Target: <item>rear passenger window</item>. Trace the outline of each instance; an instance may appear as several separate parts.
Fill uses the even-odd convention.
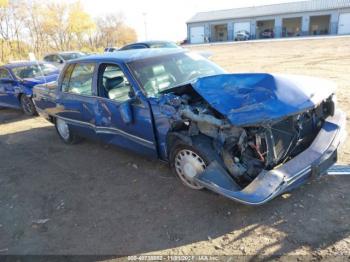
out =
[[[92,95],[92,82],[94,70],[94,64],[83,63],[81,64],[70,65],[66,70],[62,80],[62,91],[72,93],[83,95]]]
[[[68,92],[69,83],[71,75],[75,65],[74,64],[70,64],[66,69],[64,73],[62,81],[62,85],[61,90],[64,92]]]

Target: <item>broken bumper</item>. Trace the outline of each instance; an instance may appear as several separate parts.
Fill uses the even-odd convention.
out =
[[[302,184],[305,180],[311,176],[320,176],[327,173],[327,169],[333,165],[337,160],[337,149],[340,144],[345,138],[346,115],[342,111],[337,110],[334,116],[327,118],[320,131],[310,147],[286,163],[272,170],[268,171],[264,170],[245,188],[241,189],[223,167],[215,161],[210,164],[204,172],[195,177],[195,181],[205,187],[219,194],[239,202],[250,205],[260,205],[265,203],[277,196]]]

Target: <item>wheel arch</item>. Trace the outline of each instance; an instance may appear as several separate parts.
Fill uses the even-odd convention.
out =
[[[192,139],[191,137],[184,134],[180,132],[169,132],[166,137],[166,143],[167,157],[169,161],[171,158],[171,151],[177,144],[182,143],[187,144],[192,146],[193,144]]]
[[[199,150],[201,152],[205,154],[208,159],[212,160],[216,160],[222,163],[222,161],[219,153],[215,148],[213,141],[210,137],[201,134],[194,136],[189,136],[184,134],[180,132],[173,132],[168,134],[167,139],[167,146],[168,158],[170,165],[171,163],[170,159],[171,160],[173,156],[173,150],[179,145],[187,145]]]
[[[24,94],[25,95],[30,98],[32,98],[33,95],[31,93],[27,92],[25,91],[27,90],[21,89],[19,93],[17,94],[17,98],[19,102],[21,102],[21,98]]]

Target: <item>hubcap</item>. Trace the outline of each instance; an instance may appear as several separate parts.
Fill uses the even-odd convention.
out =
[[[62,119],[57,119],[56,122],[58,132],[63,139],[68,140],[70,136],[69,129],[69,128],[65,121],[61,120]]]
[[[178,152],[175,158],[175,169],[178,175],[184,184],[189,187],[193,189],[201,189],[204,188],[193,181],[194,177],[198,174],[202,173],[205,169],[206,165],[204,161],[199,155],[192,151],[187,149],[183,149]]]

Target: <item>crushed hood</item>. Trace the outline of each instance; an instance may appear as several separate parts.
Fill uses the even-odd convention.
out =
[[[216,110],[226,117],[233,125],[240,126],[248,126],[266,123],[274,122],[285,117],[299,113],[315,107],[330,96],[335,92],[335,84],[329,81],[312,77],[274,74],[224,74],[200,78],[192,84],[194,90]]]

